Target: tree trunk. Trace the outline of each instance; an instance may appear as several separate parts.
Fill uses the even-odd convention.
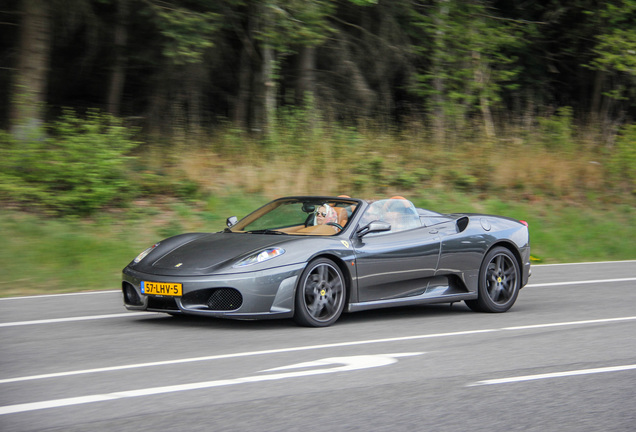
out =
[[[115,116],[120,114],[121,103],[126,74],[127,57],[125,53],[128,35],[127,26],[129,9],[128,4],[128,0],[118,0],[116,3],[117,11],[117,15],[114,31],[114,41],[115,57],[112,68],[107,100],[107,108],[109,113]]]
[[[233,113],[232,117],[234,125],[239,128],[245,130],[248,125],[248,108],[250,93],[251,63],[251,57],[249,54],[249,49],[244,43],[242,47],[239,61],[238,84],[238,91],[233,109]]]
[[[595,76],[592,98],[590,110],[592,121],[598,121],[601,117],[601,105],[603,85],[605,78],[606,73],[601,70],[597,70]]]
[[[275,99],[276,91],[276,84],[273,76],[275,64],[275,56],[273,48],[264,43],[261,52],[262,56],[261,61],[261,69],[257,79],[257,94],[255,98],[255,125],[257,130],[266,133],[273,121],[276,107]]]
[[[439,0],[439,12],[434,20],[436,29],[435,32],[434,49],[432,61],[432,72],[433,76],[432,85],[434,91],[433,96],[433,107],[432,111],[433,121],[433,133],[436,143],[443,144],[446,140],[445,131],[446,125],[444,109],[444,98],[445,84],[442,76],[443,66],[442,64],[445,46],[445,23],[448,18],[449,9],[448,4],[448,0]]]
[[[303,46],[300,51],[298,65],[298,79],[296,85],[295,99],[297,105],[304,105],[308,100],[312,100],[315,94],[315,79],[316,57],[316,49],[312,46]]]
[[[258,12],[253,11],[259,9],[253,4],[248,2],[247,9],[247,14],[245,26],[235,25],[237,29],[237,35],[241,43],[241,49],[239,61],[238,82],[238,87],[232,114],[232,118],[234,125],[244,130],[250,126],[250,101],[255,91],[255,81],[253,65],[258,63],[260,57],[256,51],[254,37],[254,29],[258,22]]]
[[[489,76],[488,67],[484,62],[482,62],[480,53],[473,51],[472,56],[475,62],[474,77],[477,89],[479,93],[479,103],[483,121],[484,123],[484,130],[487,138],[492,138],[495,134],[494,123],[491,112],[488,98],[486,96],[486,89]]]
[[[44,124],[44,110],[46,99],[51,40],[51,17],[49,1],[33,0],[21,0],[22,16],[20,31],[20,41],[17,64],[12,90],[11,115],[12,132],[16,138],[25,140],[35,133],[39,133],[38,129]]]
[[[184,101],[187,106],[187,124],[188,132],[196,137],[201,135],[204,115],[202,109],[201,97],[206,76],[206,69],[203,63],[186,64],[185,70],[186,78],[184,81]]]

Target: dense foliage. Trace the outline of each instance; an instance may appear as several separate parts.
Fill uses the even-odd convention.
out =
[[[134,185],[127,171],[128,152],[138,144],[132,139],[130,130],[122,126],[120,121],[110,116],[89,111],[87,119],[80,119],[72,112],[67,110],[60,118],[45,130],[46,134],[29,136],[19,141],[4,132],[0,137],[0,197],[48,213],[59,214],[87,215],[106,205],[113,204],[132,194]]]
[[[206,168],[198,179],[192,167],[181,167],[191,154],[200,168],[213,156],[214,181],[267,194],[267,186],[305,187],[328,163],[333,175],[326,192],[382,193],[391,188],[405,190],[447,184],[454,188],[481,193],[512,190],[520,196],[572,197],[623,194],[633,197],[636,190],[636,132],[636,0],[591,1],[442,0],[5,0],[0,8],[0,128],[8,131],[0,136],[0,199],[41,207],[57,213],[83,214],[142,194],[163,193],[191,196],[211,178]],[[153,144],[143,148],[145,157],[161,154],[161,163],[139,162],[130,171],[130,151],[137,146],[124,126],[142,132],[139,139]],[[157,143],[166,144],[173,152],[154,151]]]
[[[610,129],[617,123],[632,122],[636,111],[636,4],[635,0],[578,1],[395,0],[48,0],[4,0],[0,30],[0,125],[7,126],[38,114],[35,102],[45,102],[49,108],[42,117],[56,116],[61,107],[98,108],[116,115],[133,116],[142,125],[154,130],[206,128],[228,118],[238,126],[259,130],[269,125],[277,108],[310,100],[320,111],[335,119],[356,121],[368,117],[392,123],[423,117],[441,133],[475,124],[482,125],[486,133],[494,135],[503,123],[530,121],[569,105],[578,121],[599,120]]]

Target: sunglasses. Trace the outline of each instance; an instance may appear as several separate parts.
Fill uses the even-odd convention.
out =
[[[316,215],[319,216],[325,217],[327,216],[327,212],[316,212]]]

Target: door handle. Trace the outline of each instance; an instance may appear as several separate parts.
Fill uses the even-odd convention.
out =
[[[434,230],[430,230],[429,233],[432,234],[437,234],[439,231],[436,229],[432,229]]]

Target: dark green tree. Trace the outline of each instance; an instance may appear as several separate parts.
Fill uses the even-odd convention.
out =
[[[509,54],[517,42],[515,27],[497,15],[485,1],[436,0],[425,6],[413,10],[414,25],[420,32],[414,49],[419,55],[428,59],[417,73],[418,86],[416,90],[423,98],[437,138],[442,141],[448,131],[464,130],[469,124],[468,119],[473,113],[479,112],[485,134],[491,138],[495,133],[492,106],[500,102],[507,86],[513,83],[519,71],[515,64],[516,56]]]
[[[636,65],[636,0],[622,0],[612,2],[606,2],[599,12],[599,17],[603,25],[595,36],[595,44],[592,49],[594,57],[588,66],[598,73],[599,78],[594,99],[592,105],[592,110],[603,119],[607,119],[612,104],[619,110],[636,105]],[[600,104],[601,92],[603,96],[609,100],[604,104]]]

